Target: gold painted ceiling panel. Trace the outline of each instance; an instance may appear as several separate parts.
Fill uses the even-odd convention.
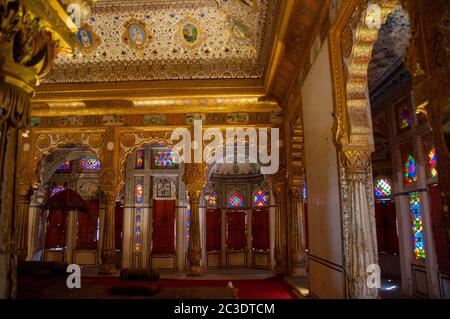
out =
[[[46,79],[44,83],[75,83],[194,79],[259,79],[263,77],[273,43],[276,12],[280,0],[203,0],[187,1],[149,0],[145,1],[119,0],[99,0],[93,8],[91,13],[81,24],[81,30],[77,33],[78,47],[73,55],[59,55],[53,69]]]

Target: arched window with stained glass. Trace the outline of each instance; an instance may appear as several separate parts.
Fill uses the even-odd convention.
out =
[[[207,206],[212,207],[217,207],[218,205],[218,197],[216,193],[214,192],[210,192],[207,198]]]
[[[268,206],[269,202],[269,194],[261,190],[258,191],[253,194],[253,199],[252,201],[253,207],[263,207]]]
[[[374,192],[377,199],[386,200],[391,198],[392,190],[392,184],[391,180],[385,177],[380,177],[375,180]]]
[[[242,195],[238,192],[233,192],[229,197],[229,206],[233,208],[242,207],[244,206],[244,199]]]

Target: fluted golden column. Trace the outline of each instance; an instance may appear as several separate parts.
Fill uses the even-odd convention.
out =
[[[189,265],[188,273],[192,276],[200,276],[202,273],[202,269],[201,265],[202,257],[199,211],[200,197],[202,193],[203,187],[206,181],[205,176],[205,165],[200,163],[199,164],[191,163],[185,163],[184,168],[184,173],[183,178],[189,198],[190,210],[190,237],[187,254]]]
[[[300,276],[306,276],[306,260],[305,247],[306,243],[305,236],[305,220],[302,193],[303,189],[302,185],[291,185],[290,189],[291,193],[290,202],[291,206],[290,217],[289,247],[290,249],[290,274],[295,277]]]
[[[372,191],[371,172],[370,151],[350,150],[341,153],[341,159],[345,168],[345,183],[343,191],[344,196],[349,196],[345,198],[346,206],[344,209],[344,234],[346,245],[344,249],[346,256],[346,269],[349,298],[377,298],[379,291],[375,288],[369,288],[367,282],[369,276],[368,271],[368,267],[372,264],[378,264],[375,219],[373,196],[368,193]]]

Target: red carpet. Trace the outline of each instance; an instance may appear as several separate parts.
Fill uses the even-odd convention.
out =
[[[242,299],[295,299],[296,297],[292,292],[292,288],[284,281],[283,277],[275,277],[270,279],[260,280],[232,280],[233,285],[238,289],[238,297]],[[142,281],[124,281],[117,277],[90,277],[82,279],[89,285],[112,286],[116,286],[120,285],[125,286],[131,286],[140,285],[150,287],[170,287],[174,288],[191,287],[225,287],[229,281],[225,280],[160,280],[156,282]]]

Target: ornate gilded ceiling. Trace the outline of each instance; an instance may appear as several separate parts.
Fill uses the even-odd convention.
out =
[[[89,16],[82,21],[81,28],[77,35],[77,48],[73,55],[58,55],[54,68],[45,80],[44,84],[138,81],[216,79],[260,79],[264,76],[273,45],[277,8],[280,0],[191,0],[185,1],[151,0],[99,0],[94,6]]]
[[[410,31],[410,24],[407,12],[401,9],[397,9],[389,15],[386,22],[380,30],[377,42],[375,44],[372,53],[372,59],[369,65],[368,73],[369,77],[369,90],[373,91],[387,79],[405,60],[411,36]]]

